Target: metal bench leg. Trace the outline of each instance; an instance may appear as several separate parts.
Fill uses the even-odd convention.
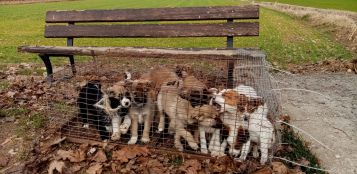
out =
[[[228,70],[227,86],[228,89],[233,89],[234,87],[234,68],[235,64],[234,60],[229,60],[227,64]]]
[[[76,73],[75,63],[74,60],[74,56],[73,55],[69,56],[69,58],[70,62],[73,75],[74,77]]]
[[[39,55],[43,62],[44,62],[46,69],[47,75],[46,80],[50,83],[54,81],[53,78],[53,71],[51,62],[48,55]]]

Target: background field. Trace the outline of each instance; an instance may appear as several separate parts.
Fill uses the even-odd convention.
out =
[[[355,0],[259,0],[257,1],[272,2],[276,2],[288,4],[299,5],[303,6],[320,8],[333,9],[345,10],[357,12],[357,1]]]
[[[37,55],[33,54],[17,53],[17,47],[21,45],[65,45],[65,39],[46,39],[43,35],[45,23],[44,22],[45,12],[49,10],[91,9],[137,8],[158,7],[204,6],[218,6],[239,5],[243,2],[230,0],[183,0],[179,1],[159,0],[154,1],[150,0],[135,1],[129,0],[85,0],[81,1],[70,1],[47,3],[43,3],[16,5],[0,5],[0,54],[1,64],[39,61]],[[235,38],[235,47],[258,47],[267,52],[269,60],[277,64],[284,66],[290,63],[296,63],[315,62],[321,60],[333,58],[349,59],[354,56],[340,44],[334,42],[331,36],[305,24],[303,20],[298,20],[287,15],[267,9],[261,8],[261,16],[260,20],[261,28],[259,37]],[[171,38],[167,39],[78,39],[73,43],[78,46],[138,46],[161,47],[225,47],[225,38]]]

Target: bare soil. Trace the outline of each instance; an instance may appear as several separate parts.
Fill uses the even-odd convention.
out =
[[[299,131],[299,134],[310,144],[310,148],[320,159],[323,167],[332,173],[339,174],[357,174],[357,81],[357,75],[353,73],[310,73],[308,74],[297,74],[293,75],[281,74],[277,74],[273,75],[279,84],[279,88],[290,88],[277,92],[281,92],[283,111],[290,115],[292,124],[304,130],[333,150],[328,150],[307,135]],[[314,91],[313,92],[302,91],[298,89],[304,89]]]

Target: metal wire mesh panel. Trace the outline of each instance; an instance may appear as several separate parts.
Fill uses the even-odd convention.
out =
[[[212,156],[220,156],[229,155],[242,160],[249,158],[260,159],[261,163],[267,162],[275,137],[273,121],[280,113],[280,107],[277,96],[272,92],[273,84],[269,77],[264,54],[256,50],[240,50],[237,54],[227,59],[211,59],[211,56],[192,59],[189,55],[164,57],[97,57],[92,61],[78,65],[78,73],[73,78],[64,78],[69,70],[65,68],[55,73],[55,79],[59,79],[54,84],[56,89],[50,93],[54,99],[48,106],[51,117],[52,123],[58,125],[63,136],[124,144],[146,144],[155,148],[164,148],[193,153],[206,154]],[[234,63],[233,74],[226,66],[233,62]],[[233,87],[228,87],[229,80],[233,80]]]

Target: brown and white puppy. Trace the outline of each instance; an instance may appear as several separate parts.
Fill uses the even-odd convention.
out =
[[[155,101],[157,100],[157,95],[159,92],[162,85],[169,82],[174,82],[179,80],[179,78],[176,73],[172,70],[164,67],[157,67],[146,73],[142,75],[139,79],[139,80],[144,81],[150,81],[152,85],[153,95],[153,96],[152,100]],[[164,130],[165,122],[165,118],[163,113],[159,113],[160,118],[159,119],[158,131],[161,132]],[[158,106],[159,105],[163,105],[160,102],[162,101],[157,101]]]
[[[258,97],[254,89],[248,86],[241,85],[233,89],[225,89],[221,91],[217,94],[215,96],[214,102],[221,106],[221,119],[226,126],[229,127],[229,132],[227,142],[229,145],[229,151],[230,155],[234,156],[238,156],[240,153],[240,149],[236,148],[240,143],[239,127],[244,130],[248,130],[249,124],[248,119],[249,121],[249,114],[254,112],[260,104],[261,98]]]
[[[150,141],[150,137],[149,139],[151,125],[154,114],[155,109],[155,105],[153,100],[155,92],[153,90],[151,81],[143,80],[133,80],[130,90],[131,100],[131,106],[129,110],[129,115],[131,119],[131,137],[128,144],[136,144],[138,137],[138,125],[144,123],[143,135],[140,142],[146,143]]]
[[[169,127],[169,131],[175,133],[175,146],[179,151],[183,151],[183,146],[181,143],[181,137],[184,138],[192,149],[197,150],[198,146],[193,136],[190,132],[185,129],[188,125],[193,124],[198,122],[200,125],[210,124],[210,122],[205,120],[215,120],[213,119],[219,115],[215,107],[211,105],[204,105],[201,107],[192,107],[189,101],[182,98],[178,94],[180,90],[178,82],[177,82],[172,85],[172,83],[162,85],[161,89],[158,96],[158,103],[160,103],[158,106],[159,113],[165,113],[169,116],[170,120]]]

